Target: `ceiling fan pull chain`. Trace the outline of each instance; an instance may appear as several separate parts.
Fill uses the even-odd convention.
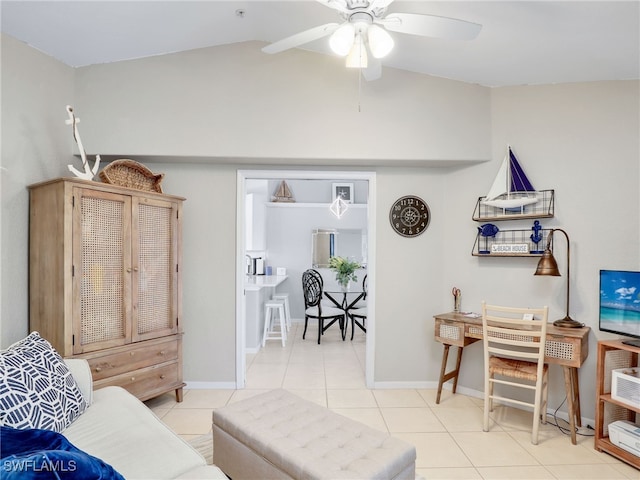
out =
[[[360,67],[358,70],[358,110],[359,114],[361,111],[361,93],[362,79],[363,73],[362,75],[362,70]]]

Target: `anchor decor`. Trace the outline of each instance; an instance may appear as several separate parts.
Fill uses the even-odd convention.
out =
[[[73,137],[78,146],[82,161],[84,172],[79,171],[72,165],[68,165],[68,168],[76,177],[87,180],[92,180],[98,171],[100,162],[100,156],[96,154],[96,159],[93,168],[90,167],[86,156],[86,151],[84,150],[77,126],[81,119],[75,117],[74,111],[72,106],[68,105],[66,107],[69,119],[64,122],[68,125],[72,125],[73,133]]]

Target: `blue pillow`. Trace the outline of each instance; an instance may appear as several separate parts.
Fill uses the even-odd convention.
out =
[[[125,480],[122,476],[109,465],[101,460],[82,451],[70,443],[62,434],[48,430],[34,429],[19,430],[8,427],[0,426],[0,477],[4,480],[66,480]]]

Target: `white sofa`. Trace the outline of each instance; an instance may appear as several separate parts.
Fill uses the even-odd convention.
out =
[[[185,441],[168,428],[154,413],[135,397],[121,387],[107,387],[93,391],[91,373],[87,362],[79,359],[66,359],[65,361],[89,405],[85,412],[61,433],[75,446],[109,464],[128,480],[193,479],[228,479],[217,466],[207,465],[205,459]]]

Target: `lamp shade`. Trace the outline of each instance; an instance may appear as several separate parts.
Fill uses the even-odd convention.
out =
[[[394,48],[394,41],[387,31],[377,25],[373,24],[368,27],[368,38],[369,48],[373,57],[379,59],[384,57]]]
[[[352,49],[355,39],[355,27],[350,23],[344,23],[333,33],[329,39],[329,45],[333,52],[340,56],[346,56]]]
[[[558,267],[557,263],[550,249],[546,249],[543,254],[543,255],[538,263],[537,268],[534,275],[555,276],[561,276]]]
[[[553,241],[553,236],[555,232],[560,232],[565,236],[567,243],[567,270],[566,293],[566,315],[564,318],[554,321],[554,326],[566,328],[578,328],[585,325],[571,318],[569,314],[570,300],[570,242],[568,234],[563,229],[552,229],[549,233],[545,250],[538,264],[534,275],[551,276],[561,276],[557,263],[553,255],[551,248]]]

